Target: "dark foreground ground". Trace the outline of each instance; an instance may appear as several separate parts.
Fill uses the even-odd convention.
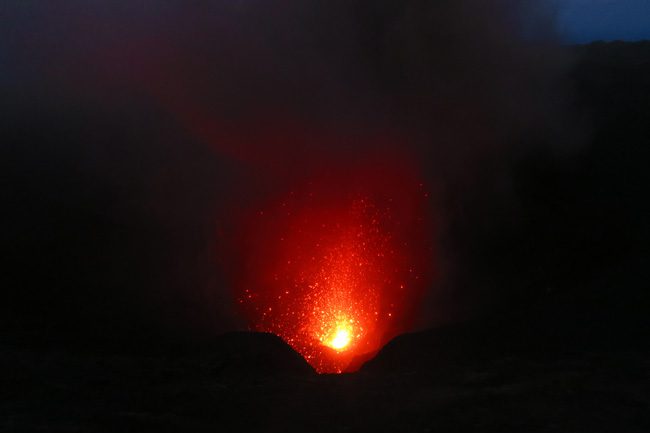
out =
[[[398,337],[354,375],[318,376],[286,345],[271,335],[231,334],[193,345],[121,344],[136,322],[120,319],[118,304],[92,293],[111,293],[122,284],[121,271],[135,287],[149,280],[134,277],[129,264],[143,260],[139,245],[158,245],[136,237],[132,255],[126,255],[115,245],[115,266],[91,266],[107,254],[104,248],[88,259],[88,245],[114,245],[98,243],[101,214],[85,216],[89,200],[41,205],[43,188],[19,188],[20,200],[34,206],[14,206],[5,212],[4,243],[10,248],[0,309],[0,432],[161,432],[228,431],[515,432],[650,432],[650,287],[650,234],[648,190],[650,178],[650,43],[618,44],[580,46],[574,71],[576,102],[588,125],[584,150],[560,161],[535,157],[515,175],[525,223],[514,232],[496,229],[494,238],[484,238],[475,254],[463,257],[469,285],[491,293],[504,286],[511,295],[502,310],[481,321]],[[8,180],[25,178],[18,158]],[[104,344],[96,335],[120,336]],[[152,259],[151,274],[163,266]],[[105,284],[105,290],[89,291],[96,284]],[[51,179],[69,179],[53,171]],[[120,233],[107,230],[112,240]],[[514,296],[520,287],[525,298]],[[117,329],[121,322],[131,327]]]
[[[475,432],[650,432],[650,362],[647,353],[578,353],[548,356],[498,356],[491,359],[433,362],[428,369],[417,365],[369,365],[359,373],[340,375],[316,375],[276,338],[268,335],[236,334],[224,337],[230,344],[218,344],[203,353],[172,353],[153,355],[110,355],[7,349],[1,351],[0,427],[6,432],[103,432],[272,431]],[[410,336],[426,343],[426,335]]]

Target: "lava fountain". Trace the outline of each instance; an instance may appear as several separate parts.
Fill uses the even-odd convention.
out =
[[[327,170],[312,175],[239,218],[234,254],[237,258],[230,266],[238,304],[252,330],[273,333],[281,337],[298,352],[320,373],[343,372],[356,357],[369,357],[397,333],[407,331],[415,318],[417,308],[433,273],[428,194],[412,167],[390,156]]]

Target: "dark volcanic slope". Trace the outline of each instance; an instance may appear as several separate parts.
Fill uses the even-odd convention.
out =
[[[34,350],[3,347],[0,351],[0,427],[8,431],[181,431],[207,430],[231,425],[240,428],[257,428],[276,411],[285,411],[303,383],[314,381],[315,372],[299,355],[277,337],[269,334],[231,333],[201,344],[170,347],[150,353],[116,352],[112,349],[104,352],[83,350]]]
[[[386,365],[350,375],[319,376],[298,363],[288,347],[265,335],[233,334],[218,340],[208,349],[193,353],[189,351],[145,356],[33,351],[3,348],[0,352],[0,429],[9,432],[74,432],[301,431],[328,432],[336,431],[413,432],[443,431],[558,432],[642,432],[650,429],[650,362],[638,354],[578,354],[539,359],[503,355],[480,360],[465,356],[462,362],[440,359],[426,367],[404,364]],[[283,359],[293,368],[272,368],[267,361]],[[420,347],[432,339],[420,338]],[[397,356],[392,361],[404,361]]]

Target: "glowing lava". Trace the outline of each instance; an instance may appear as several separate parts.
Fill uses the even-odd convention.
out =
[[[351,331],[345,327],[336,327],[338,328],[333,338],[332,338],[324,344],[336,350],[343,350],[350,343],[351,337]]]
[[[411,172],[387,168],[376,163],[316,177],[241,218],[234,254],[237,259],[231,267],[238,303],[252,330],[274,333],[282,338],[298,352],[320,373],[342,372],[356,357],[374,353],[389,339],[410,327],[431,274],[430,230],[426,223],[426,193]]]

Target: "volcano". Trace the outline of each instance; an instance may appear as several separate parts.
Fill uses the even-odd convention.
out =
[[[349,164],[334,170],[330,168],[304,180],[302,184],[252,210],[241,218],[232,250],[238,251],[237,261],[232,267],[237,303],[251,330],[276,334],[294,348],[320,373],[341,373],[354,357],[375,353],[386,341],[413,324],[424,292],[433,275],[432,229],[427,213],[430,206],[428,189],[417,177],[417,166],[397,163],[395,157],[366,163]]]

